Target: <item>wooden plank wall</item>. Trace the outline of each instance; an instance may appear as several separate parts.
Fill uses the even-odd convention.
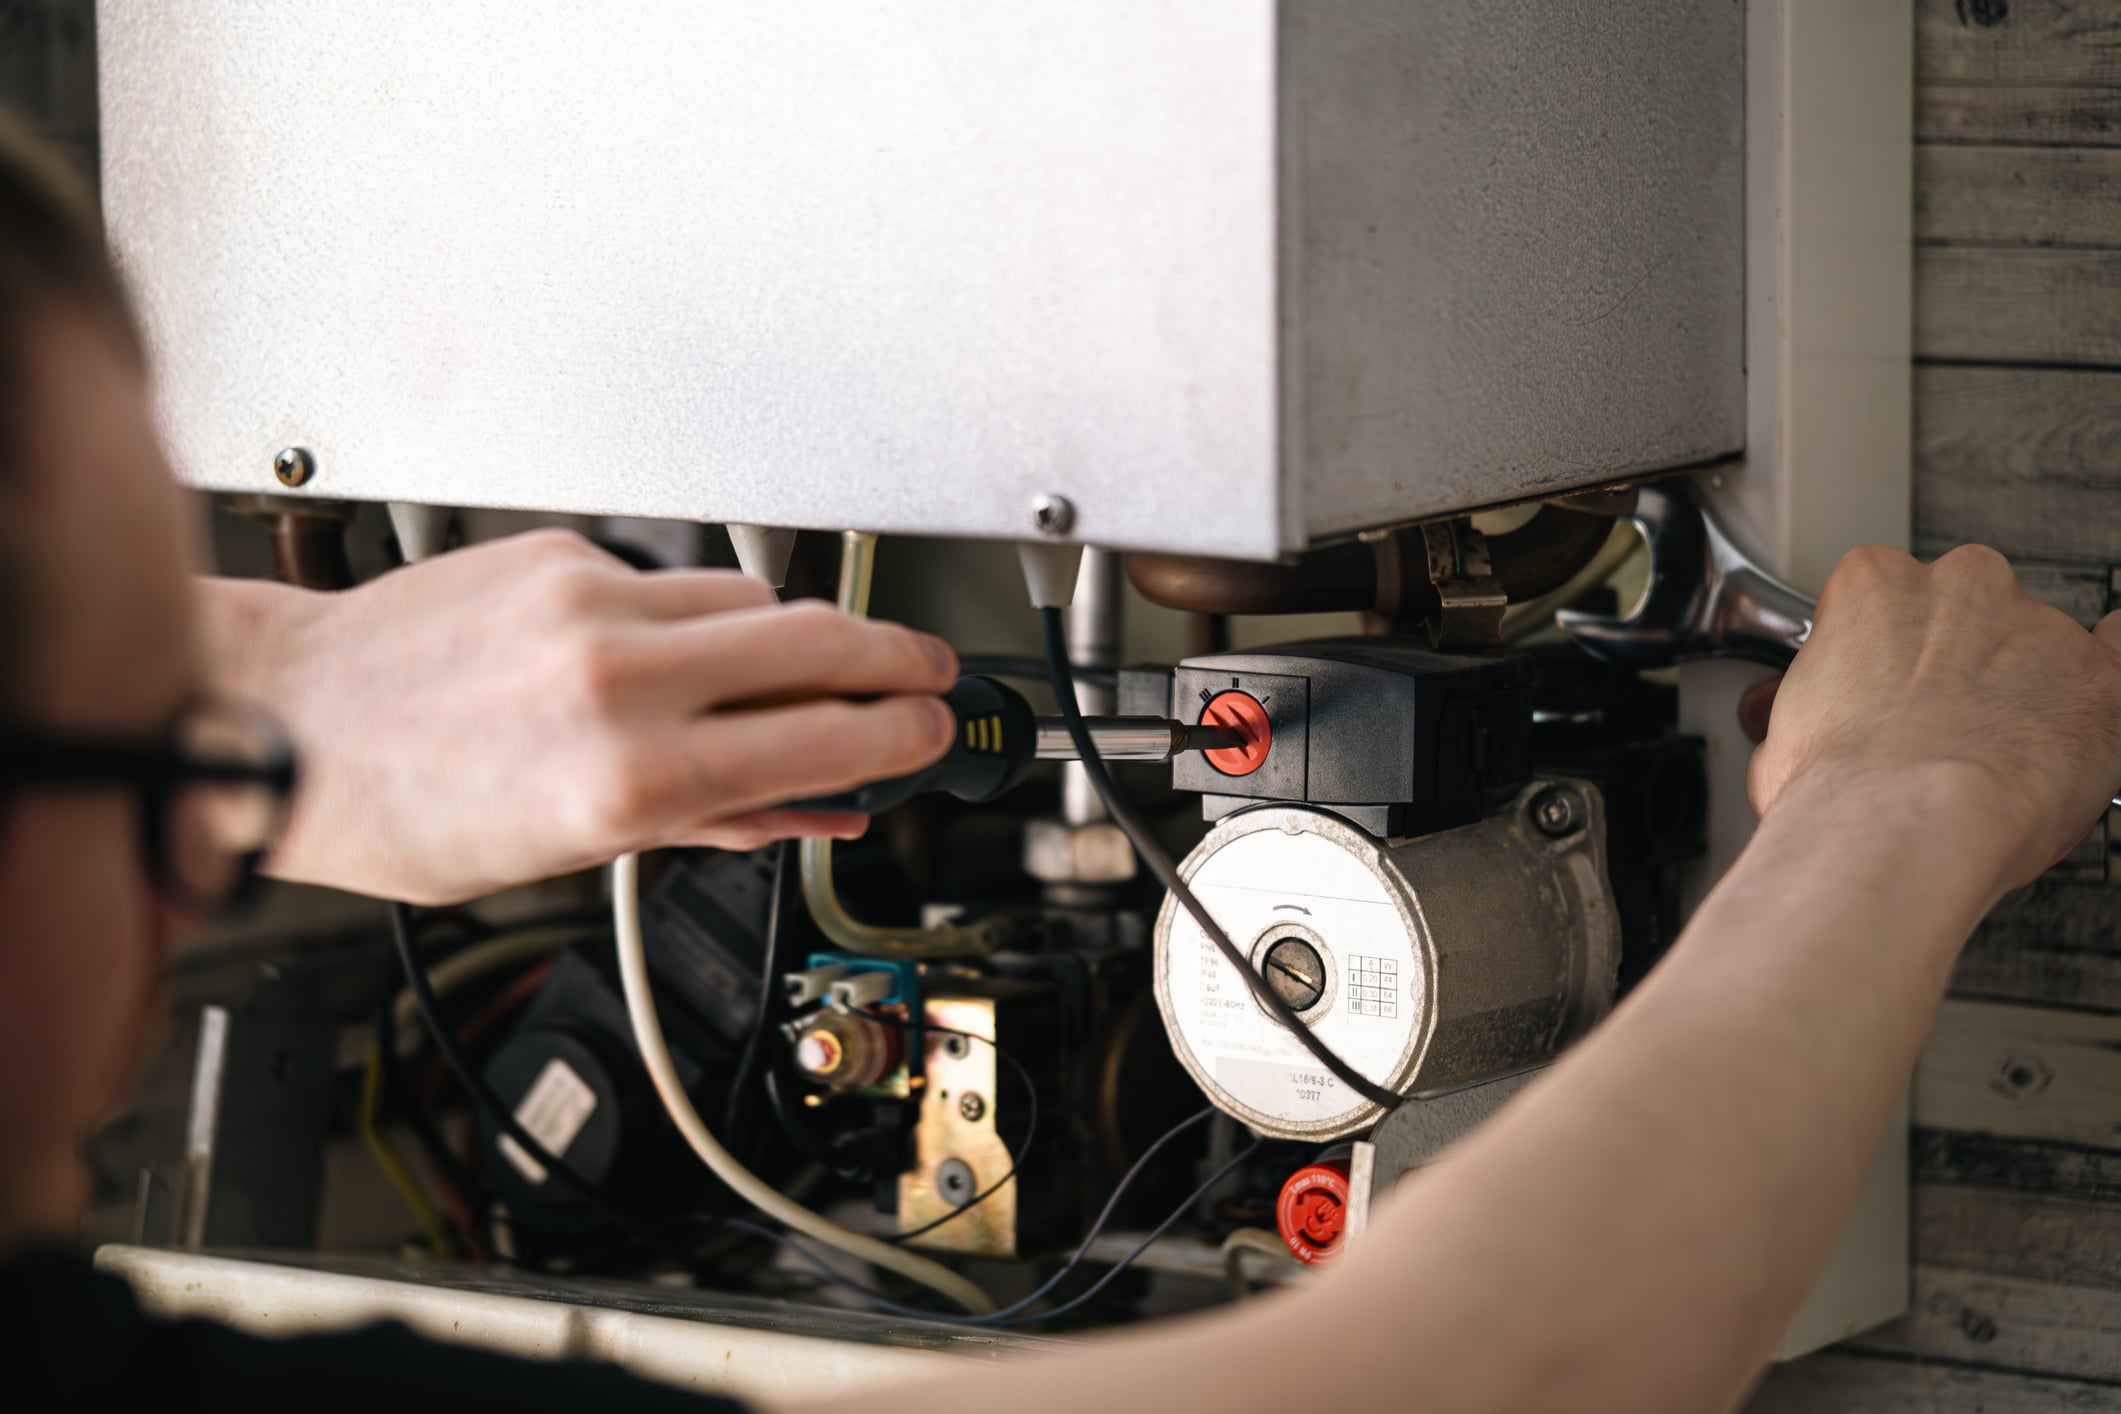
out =
[[[1917,0],[1914,529],[1917,550],[1930,555],[1971,540],[2008,553],[2033,591],[2088,624],[2121,596],[2121,0]],[[1975,937],[1915,1080],[1914,1314],[1896,1326],[1775,1372],[1752,1404],[1754,1411],[1978,1411],[2121,1410],[2121,870],[2107,844],[2121,845],[2121,821],[2109,825],[2036,887],[2006,902]]]

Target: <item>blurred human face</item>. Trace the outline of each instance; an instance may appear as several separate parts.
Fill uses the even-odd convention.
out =
[[[149,736],[163,729],[194,683],[188,554],[179,499],[155,435],[144,377],[106,336],[85,320],[55,314],[32,330],[23,353],[32,391],[24,406],[26,483],[5,493],[11,552],[29,555],[32,664],[21,700],[27,724],[59,731]],[[0,1247],[39,1233],[65,1236],[84,1198],[78,1146],[123,1101],[153,1014],[167,938],[177,921],[159,904],[141,865],[136,805],[126,791],[114,789],[14,790],[0,804]]]

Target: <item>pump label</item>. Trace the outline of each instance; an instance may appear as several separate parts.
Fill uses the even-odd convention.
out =
[[[1384,884],[1364,861],[1321,834],[1258,830],[1230,841],[1201,863],[1191,879],[1199,898],[1245,955],[1254,958],[1267,939],[1296,930],[1316,948],[1323,967],[1317,985],[1323,994],[1305,1019],[1320,1040],[1360,1074],[1387,1086],[1396,1084],[1415,1051],[1426,988],[1415,939]],[[1225,1101],[1275,1124],[1320,1128],[1340,1121],[1368,1103],[1326,1072],[1317,1059],[1255,1000],[1250,985],[1187,913],[1171,917],[1159,962],[1175,1038]]]
[[[1396,1019],[1398,1014],[1398,973],[1396,960],[1390,957],[1351,955],[1347,960],[1348,968],[1344,991],[1347,1010],[1353,1015]]]
[[[1332,1119],[1350,1107],[1355,1098],[1345,1093],[1337,1080],[1324,1070],[1227,1055],[1217,1058],[1213,1069],[1218,1082],[1232,1093],[1245,1096],[1255,1108],[1298,1122]]]
[[[547,1152],[561,1159],[597,1107],[597,1097],[589,1085],[560,1058],[550,1058],[516,1110],[513,1118]],[[510,1136],[502,1134],[496,1147],[531,1184],[542,1184],[548,1176],[546,1168]]]

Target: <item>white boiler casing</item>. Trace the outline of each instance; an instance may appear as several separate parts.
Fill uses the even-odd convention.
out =
[[[382,19],[367,0],[102,0],[98,7],[106,212],[144,313],[177,468],[201,488],[276,493],[275,453],[303,447],[316,472],[294,495],[1027,539],[1038,497],[1065,497],[1084,543],[1266,558],[1328,536],[1730,456],[1744,444],[1744,10],[1696,0],[1469,5],[1426,0],[1072,0],[1068,4],[588,3],[451,0]]]

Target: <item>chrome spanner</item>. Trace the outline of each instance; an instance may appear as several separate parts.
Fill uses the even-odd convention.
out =
[[[1556,615],[1557,624],[1593,658],[1633,668],[1656,668],[1708,657],[1739,658],[1785,669],[1811,634],[1816,601],[1753,562],[1720,526],[1692,481],[1679,479],[1641,487],[1636,510],[1628,518],[1643,535],[1649,554],[1648,586],[1639,603],[1625,617],[1564,610]]]
[[[1629,667],[1654,668],[1705,657],[1734,657],[1786,668],[1812,631],[1815,601],[1753,562],[1718,524],[1690,480],[1677,480],[1640,487],[1637,509],[1628,518],[1644,537],[1649,555],[1648,587],[1638,605],[1624,617],[1563,610],[1556,615],[1559,626],[1592,657]]]

